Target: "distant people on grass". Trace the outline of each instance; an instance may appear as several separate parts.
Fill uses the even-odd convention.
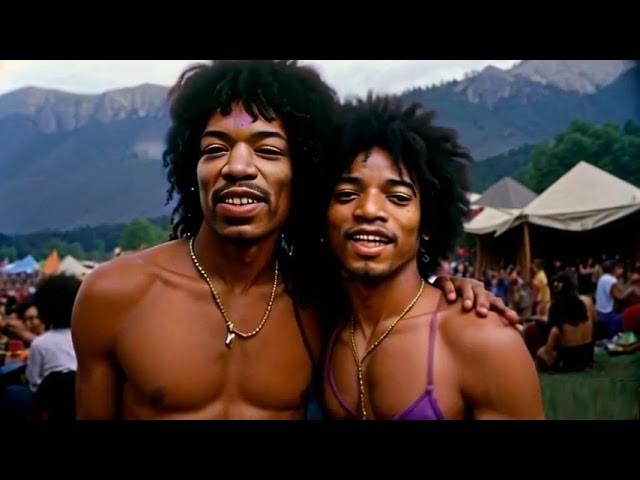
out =
[[[593,257],[589,256],[586,262],[578,262],[578,290],[580,295],[594,295],[595,293],[597,282],[601,273],[601,267],[595,262]]]
[[[547,276],[544,269],[544,262],[540,259],[535,259],[531,266],[532,278],[533,276],[532,285],[534,302],[533,304],[532,313],[537,316],[546,316],[549,305],[551,299],[551,295]]]
[[[31,343],[26,370],[27,385],[14,385],[7,387],[3,393],[1,404],[2,415],[9,418],[29,418],[34,415],[41,385],[47,383],[48,396],[55,395],[55,385],[48,381],[50,375],[64,374],[77,371],[77,361],[71,338],[70,322],[74,302],[81,283],[76,277],[60,275],[46,278],[40,283],[34,296],[33,303],[47,331],[34,338]],[[69,383],[65,377],[65,387],[63,404],[69,406],[74,405],[73,388],[68,387]],[[30,326],[36,331],[40,328],[35,320],[33,306],[25,311],[31,310]]]
[[[596,314],[593,303],[588,296],[579,296],[576,283],[569,272],[565,271],[558,274],[553,280],[553,298],[548,311],[548,320],[549,332],[546,344],[537,351],[538,364],[544,369],[550,369],[563,372],[584,370],[592,366],[594,349],[594,322]]]
[[[511,266],[507,271],[507,305],[512,309],[516,311],[521,318],[527,317],[530,313],[531,302],[530,293],[523,279],[520,274],[520,269]]]
[[[602,327],[602,334],[608,338],[612,338],[623,330],[622,317],[621,313],[617,312],[615,308],[615,301],[624,302],[634,294],[637,290],[633,284],[623,290],[619,280],[623,278],[624,272],[624,264],[611,260],[606,260],[603,265],[603,274],[598,281],[596,289],[596,306],[598,321]]]

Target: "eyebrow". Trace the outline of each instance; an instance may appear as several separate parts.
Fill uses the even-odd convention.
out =
[[[397,178],[392,178],[385,181],[385,185],[393,187],[402,187],[410,189],[417,198],[417,192],[413,184],[404,180]],[[363,182],[361,178],[356,176],[350,175],[344,175],[340,178],[339,183],[348,183],[353,184],[358,186],[362,186]]]
[[[252,141],[260,141],[269,138],[278,138],[288,143],[288,140],[285,136],[278,132],[274,131],[259,131],[251,134],[248,138]],[[234,141],[233,137],[227,133],[222,131],[216,130],[207,130],[202,135],[201,139],[208,138],[217,138],[227,143],[233,143]]]

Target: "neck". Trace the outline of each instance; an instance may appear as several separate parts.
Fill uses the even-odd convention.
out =
[[[279,235],[279,231],[256,242],[244,242],[233,239],[224,238],[214,232],[203,222],[194,242],[194,252],[200,264],[210,278],[223,283],[231,290],[237,293],[244,293],[256,284],[264,282],[273,282],[275,263],[275,251]]]
[[[415,261],[410,263],[393,275],[376,282],[368,280],[348,278],[345,283],[352,306],[354,320],[360,327],[367,338],[371,335],[381,321],[399,316],[406,307],[415,297],[419,290],[422,279],[419,273]]]

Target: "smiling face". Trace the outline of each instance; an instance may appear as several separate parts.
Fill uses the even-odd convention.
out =
[[[374,280],[387,278],[406,266],[415,266],[419,247],[420,229],[420,195],[403,165],[400,173],[389,153],[377,147],[372,149],[368,157],[362,152],[354,161],[349,171],[345,172],[335,187],[328,213],[328,235],[331,247],[340,262],[343,269],[348,275],[358,278]]]
[[[255,121],[240,105],[235,105],[227,117],[217,113],[211,117],[202,136],[200,145],[201,151],[197,172],[200,201],[205,221],[217,234],[229,238],[253,241],[262,239],[278,231],[284,224],[290,211],[292,170],[286,133],[280,119],[269,123],[259,117]]]

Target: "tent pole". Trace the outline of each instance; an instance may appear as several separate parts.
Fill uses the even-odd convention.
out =
[[[530,238],[528,224],[527,222],[523,223],[524,245],[524,254],[525,270],[523,273],[523,278],[527,281],[531,280],[530,279],[531,255],[530,244]]]

